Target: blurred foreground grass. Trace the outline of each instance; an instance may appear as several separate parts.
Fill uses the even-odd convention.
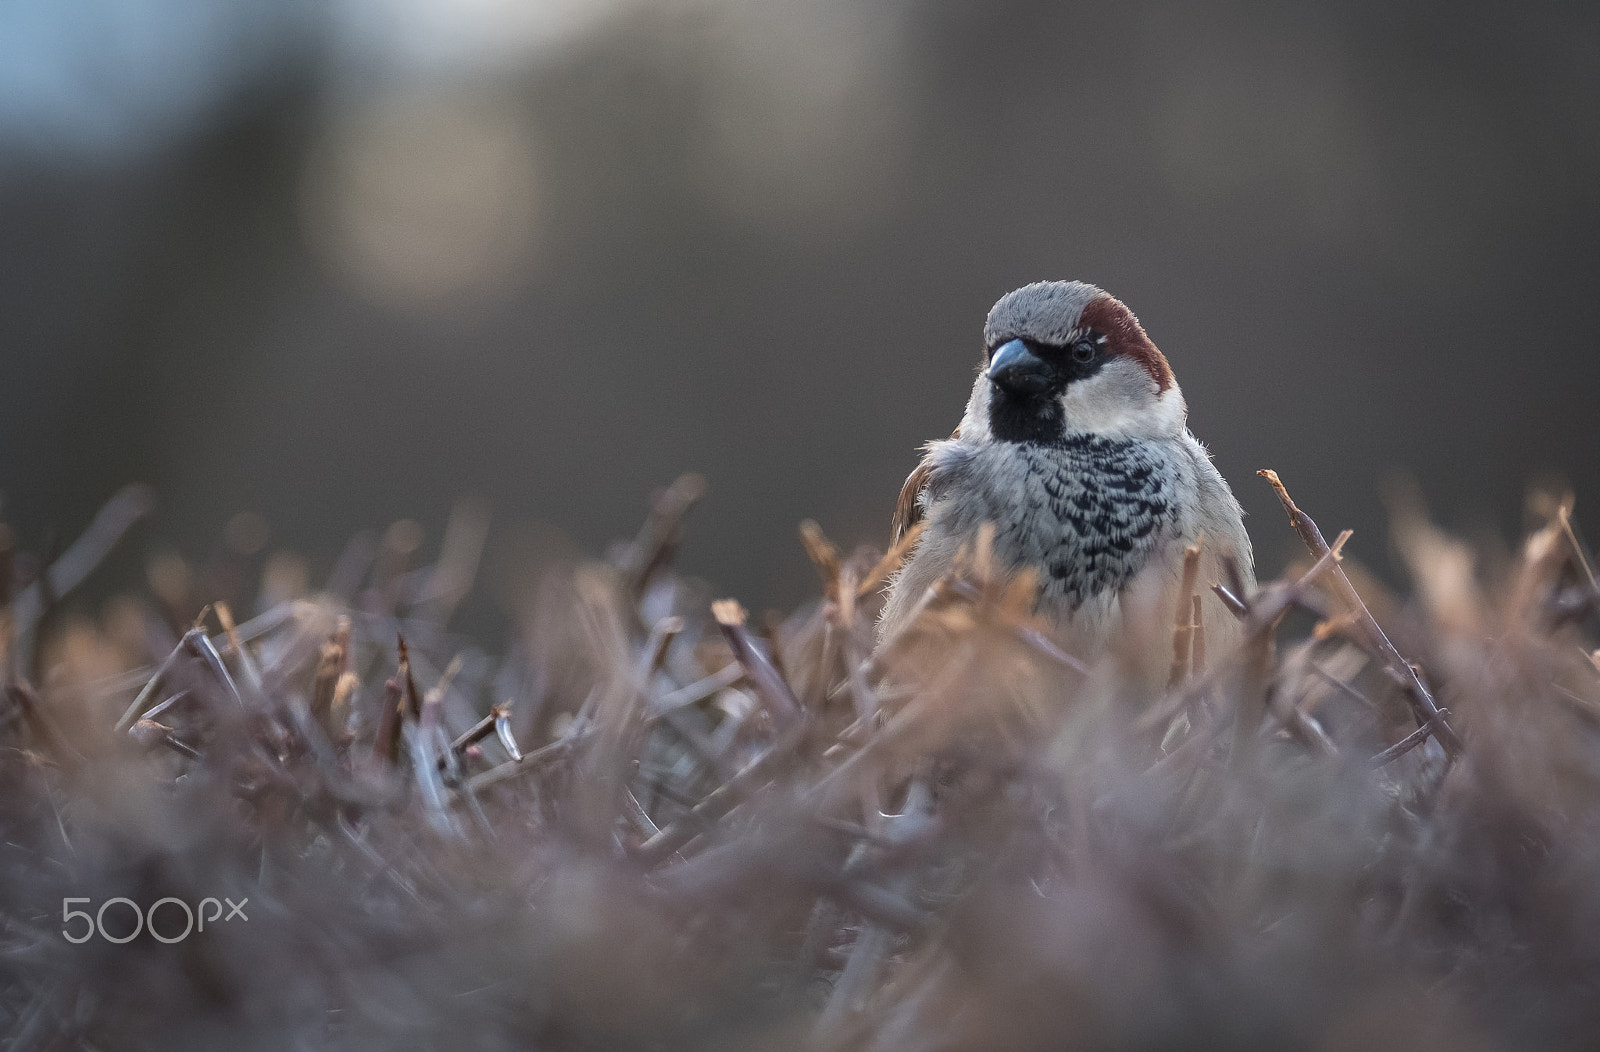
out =
[[[1235,602],[1250,640],[1238,654],[1215,653],[1188,619],[1134,630],[1173,634],[1177,655],[1166,692],[1139,698],[1116,653],[1085,667],[1030,621],[1029,581],[999,575],[980,549],[931,595],[915,628],[878,646],[872,624],[893,553],[838,553],[815,526],[802,531],[823,583],[817,603],[759,620],[671,571],[672,553],[701,483],[688,477],[658,495],[638,536],[603,560],[548,567],[512,646],[496,657],[451,634],[448,619],[475,577],[482,523],[464,513],[431,564],[405,529],[353,544],[320,592],[294,566],[270,565],[253,597],[233,542],[201,573],[178,560],[151,568],[152,596],[118,601],[97,621],[58,615],[59,603],[149,501],[130,490],[42,574],[0,536],[5,594],[5,696],[0,705],[0,1022],[13,1048],[1021,1049],[1102,1048],[1587,1048],[1600,1026],[1600,595],[1562,500],[1548,500],[1518,554],[1492,564],[1403,507],[1394,534],[1416,586],[1402,602],[1326,553]],[[247,901],[249,916],[164,943],[146,929],[127,942],[63,937],[63,898]]]

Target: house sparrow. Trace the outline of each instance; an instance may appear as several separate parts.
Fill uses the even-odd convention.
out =
[[[1213,646],[1227,643],[1236,621],[1207,586],[1219,578],[1223,558],[1233,559],[1247,584],[1252,584],[1252,552],[1239,505],[1203,447],[1186,428],[1186,405],[1167,361],[1126,305],[1093,285],[1068,281],[1034,283],[1003,296],[990,311],[984,331],[985,359],[958,429],[949,440],[931,442],[902,490],[892,526],[896,541],[921,519],[925,531],[892,583],[880,623],[880,635],[892,635],[985,523],[994,523],[993,556],[1007,568],[1032,567],[1041,586],[1037,609],[1083,657],[1100,652],[1134,616],[1140,619],[1148,638],[1163,630],[1169,650],[1186,545],[1201,543],[1199,592],[1204,598],[1204,624]]]

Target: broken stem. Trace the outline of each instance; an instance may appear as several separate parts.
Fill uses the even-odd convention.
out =
[[[1335,565],[1330,574],[1336,594],[1355,616],[1355,627],[1369,645],[1384,661],[1389,670],[1403,685],[1419,729],[1432,725],[1435,737],[1452,759],[1463,749],[1461,739],[1448,723],[1416,668],[1406,661],[1378,624],[1342,569]],[[1293,526],[1312,555],[1321,558],[1329,549],[1315,522],[1294,503],[1279,476],[1271,469],[1257,472],[1272,485]]]

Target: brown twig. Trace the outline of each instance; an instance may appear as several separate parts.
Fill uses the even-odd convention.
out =
[[[1173,647],[1173,656],[1168,679],[1168,689],[1179,687],[1189,673],[1191,661],[1193,624],[1193,611],[1191,602],[1198,575],[1198,568],[1201,551],[1198,539],[1196,543],[1185,548],[1180,589],[1174,612]]]
[[[408,646],[403,636],[399,636],[397,646],[399,657],[397,676],[404,693],[405,710],[414,720],[420,720],[422,713],[422,699],[415,682]]]
[[[408,696],[406,684],[410,680],[408,654],[401,639],[399,663],[395,676],[387,680],[381,704],[379,724],[374,741],[373,759],[392,765],[397,762],[402,726],[406,713]]]
[[[1251,604],[1243,625],[1243,637],[1246,644],[1266,637],[1305,591],[1323,574],[1336,566],[1343,545],[1351,534],[1345,530],[1310,568],[1293,582],[1280,582],[1260,590]],[[1148,709],[1135,723],[1139,729],[1148,731],[1164,725],[1196,699],[1215,689],[1228,670],[1228,666],[1220,666],[1201,678],[1191,681],[1186,689],[1172,693]]]
[[[671,643],[684,631],[685,623],[682,617],[674,615],[660,618],[652,627],[639,661],[636,686],[641,696],[648,696],[650,681],[663,668]]]
[[[1016,637],[1036,652],[1058,665],[1085,676],[1089,674],[1088,667],[1080,660],[1062,649],[1052,640],[1036,627],[1030,624],[1020,624],[1013,627],[1013,631]]]
[[[803,544],[809,557],[816,567],[822,580],[827,598],[837,601],[839,597],[839,577],[841,561],[838,549],[826,536],[815,520],[808,519],[800,522],[799,533]]]
[[[444,784],[437,766],[437,745],[441,736],[441,730],[436,723],[425,723],[420,720],[405,726],[403,735],[411,760],[411,769],[416,781],[428,821],[436,831],[446,835],[457,835],[460,831],[449,809],[451,793]]]
[[[678,853],[690,842],[767,782],[780,761],[787,759],[802,738],[803,726],[797,724],[792,726],[730,779],[709,794],[693,807],[689,814],[673,822],[649,839],[635,853],[636,860],[647,867],[653,867]]]
[[[140,720],[156,720],[169,709],[192,697],[190,690],[180,690],[144,712],[141,716]]]
[[[757,647],[745,624],[747,613],[735,599],[724,599],[712,603],[713,615],[757,695],[780,726],[791,726],[800,721],[803,715],[800,704],[787,684]]]
[[[1461,752],[1462,741],[1446,720],[1416,668],[1403,658],[1376,621],[1342,569],[1335,566],[1330,574],[1336,593],[1348,609],[1356,615],[1356,628],[1368,644],[1384,661],[1388,669],[1403,685],[1419,729],[1432,725],[1434,736],[1452,759]],[[1269,469],[1257,472],[1271,484],[1296,531],[1313,556],[1320,558],[1329,550],[1315,522],[1294,503],[1278,475]]]
[[[322,646],[313,680],[310,708],[312,715],[330,736],[336,736],[343,723],[343,713],[336,708],[335,703],[341,682],[348,673],[351,624],[349,616],[341,616],[329,641]]]
[[[1585,552],[1577,537],[1571,522],[1572,503],[1570,496],[1558,504],[1556,514],[1560,525],[1576,559],[1588,583],[1592,593],[1600,593],[1600,584]]]
[[[1247,612],[1253,600],[1253,596],[1246,582],[1237,558],[1232,553],[1224,553],[1221,562],[1227,590]]]
[[[163,746],[191,760],[200,760],[201,756],[198,750],[176,738],[171,727],[161,724],[150,718],[141,718],[129,730],[129,735],[141,746],[148,749]]]
[[[587,739],[589,746],[578,760],[575,812],[585,816],[587,829],[600,841],[609,841],[630,773],[635,770],[648,733],[644,716],[649,704],[650,685],[664,663],[671,644],[684,628],[682,617],[670,616],[657,619],[629,669],[624,665],[626,644],[620,637],[620,626],[605,618],[597,618],[597,630],[612,638],[618,657],[615,676],[601,692],[594,714],[594,734]],[[610,628],[600,628],[598,622],[605,621]],[[597,605],[594,612],[599,615],[603,609]]]
[[[514,735],[510,718],[510,705],[496,706],[497,711],[493,711],[495,733],[503,748],[513,762],[521,763],[523,755]]]
[[[1379,707],[1362,693],[1340,678],[1336,676],[1314,661],[1307,662],[1313,673],[1346,696],[1359,703],[1369,710],[1377,712]]]
[[[465,753],[467,749],[497,732],[501,721],[509,719],[510,705],[492,705],[489,713],[455,739],[451,744],[451,751],[459,756]],[[513,759],[520,759],[520,751],[512,754]]]
[[[1230,612],[1238,619],[1243,619],[1249,615],[1249,608],[1246,603],[1221,583],[1215,583],[1211,586],[1213,592]]]
[[[193,656],[198,659],[208,668],[234,701],[239,712],[247,707],[236,683],[223,662],[220,655],[203,629],[196,628],[186,633],[181,644]]]
[[[218,601],[213,605],[217,617],[224,630],[224,635],[228,643],[228,653],[235,658],[241,674],[254,693],[260,693],[262,686],[262,677],[253,657],[246,647],[240,631],[234,620],[231,609],[226,602]]]
[[[1417,728],[1400,741],[1372,757],[1368,764],[1375,768],[1384,766],[1421,745],[1428,737],[1434,733],[1438,724],[1428,723]]]
[[[508,760],[468,779],[465,787],[468,793],[476,794],[493,785],[537,771],[549,763],[566,756],[575,746],[589,739],[594,733],[592,728],[573,731],[516,759]]]
[[[737,662],[733,662],[714,673],[664,696],[657,701],[646,718],[647,723],[655,723],[671,713],[688,706],[696,704],[733,685],[745,677],[744,667]]]
[[[622,567],[626,578],[626,589],[629,595],[638,597],[657,573],[671,563],[682,535],[683,524],[689,512],[706,494],[708,487],[703,476],[691,473],[680,476],[665,490],[657,494],[639,534],[629,548]]]
[[[852,698],[857,719],[870,721],[881,708],[881,700],[863,672],[864,658],[871,651],[870,630],[864,632],[858,621],[856,569],[852,566],[841,571],[838,601],[829,607],[834,622],[826,627],[825,643],[831,642],[836,633],[846,673],[845,684]],[[833,664],[826,645],[821,675],[824,681],[831,675]]]
[[[122,715],[114,725],[114,732],[123,733],[144,710],[176,666],[180,658],[186,653],[192,653],[187,634],[178,643],[153,673]]]

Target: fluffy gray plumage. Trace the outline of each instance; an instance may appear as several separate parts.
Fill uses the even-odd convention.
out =
[[[1252,572],[1251,550],[1238,504],[1206,452],[1186,427],[1186,407],[1164,359],[1125,306],[1090,284],[1053,281],[1027,286],[1000,299],[985,325],[986,357],[958,431],[950,440],[931,443],[902,495],[895,532],[925,518],[925,534],[891,585],[880,630],[893,633],[986,521],[995,524],[995,556],[1010,566],[1035,568],[1042,588],[1039,607],[1082,656],[1093,656],[1135,615],[1170,636],[1185,547],[1203,536],[1201,590],[1208,634],[1218,646],[1228,642],[1235,621],[1209,592],[1209,583],[1220,579],[1222,557],[1234,558],[1248,581]],[[988,363],[1002,345],[1021,338],[1056,379],[1046,391],[1017,394],[989,376]],[[1092,361],[1072,361],[1071,348],[1081,345],[1081,355],[1098,348]],[[1019,417],[1027,421],[1025,439],[1017,439]]]

